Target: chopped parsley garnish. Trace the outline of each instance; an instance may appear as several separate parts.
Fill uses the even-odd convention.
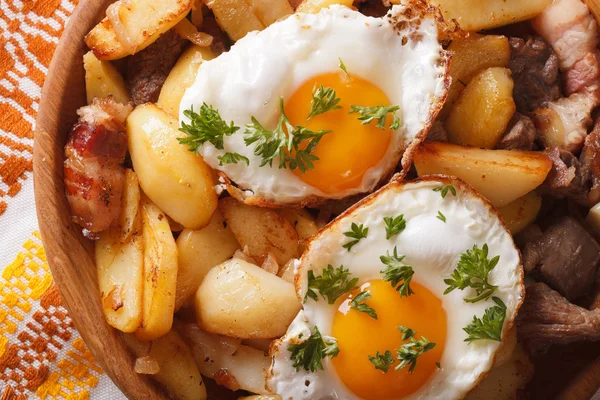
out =
[[[339,349],[335,338],[327,336],[322,336],[316,325],[313,331],[309,337],[303,342],[296,344],[290,344],[287,349],[291,354],[291,358],[294,362],[293,366],[299,371],[302,368],[307,371],[314,372],[318,370],[324,370],[321,360],[328,356],[332,358],[336,357],[339,353]]]
[[[318,298],[315,290],[319,291],[319,294],[325,299],[327,299],[329,304],[333,304],[337,298],[354,289],[355,289],[359,279],[355,278],[350,279],[350,274],[348,269],[344,269],[343,265],[334,269],[333,265],[328,265],[319,276],[315,276],[312,270],[308,272],[308,289],[304,301],[305,303],[308,297],[318,302]]]
[[[481,319],[474,316],[472,323],[463,329],[469,336],[464,340],[467,342],[472,342],[476,340],[483,340],[485,339],[497,341],[501,341],[502,329],[506,314],[506,307],[502,300],[497,297],[493,296],[492,300],[497,304],[486,309],[482,318]]]
[[[488,247],[485,243],[481,249],[475,244],[471,250],[467,250],[461,256],[459,261],[450,278],[443,280],[449,286],[444,292],[445,295],[456,289],[463,290],[468,287],[472,288],[476,290],[477,296],[473,298],[465,298],[465,302],[474,303],[489,298],[497,288],[488,281],[490,273],[499,262],[500,257],[496,256],[491,259],[488,258]]]
[[[246,157],[238,153],[232,153],[228,152],[219,157],[218,155],[219,165],[222,166],[225,164],[236,164],[241,161],[245,162],[247,166],[248,164],[249,166],[249,159]]]
[[[444,222],[445,224],[446,222],[446,218],[444,214],[443,214],[439,211],[438,210],[438,214],[436,218]]]
[[[224,146],[224,137],[229,136],[240,129],[231,121],[229,125],[222,119],[218,111],[205,103],[203,103],[198,113],[194,112],[193,107],[188,110],[184,110],[183,115],[190,119],[190,124],[182,122],[180,130],[187,135],[182,138],[178,138],[179,143],[188,146],[190,150],[198,154],[201,146],[207,142],[212,143],[218,150],[223,150]]]
[[[387,266],[379,272],[384,275],[383,280],[385,281],[389,281],[394,288],[399,292],[401,297],[410,295],[414,293],[411,288],[410,284],[414,271],[412,267],[401,263],[405,256],[398,256],[396,247],[394,247],[393,253],[391,256],[388,251],[386,256],[380,256],[381,262]]]
[[[385,373],[387,373],[391,365],[393,364],[394,360],[392,353],[387,349],[383,355],[378,350],[375,356],[368,356],[369,361],[374,365],[376,369],[383,371]]]
[[[389,239],[395,235],[399,234],[401,232],[406,228],[406,221],[403,214],[396,217],[383,217],[386,227],[386,239]]]
[[[393,121],[390,125],[390,130],[397,130],[400,126],[400,120],[396,113],[399,109],[399,106],[383,106],[367,107],[352,105],[351,106],[350,114],[355,113],[359,113],[358,119],[365,125],[370,123],[375,120],[377,120],[376,126],[381,129],[385,129],[386,117],[390,112],[393,116]]]
[[[367,237],[369,228],[364,228],[363,224],[359,225],[353,222],[351,225],[351,231],[345,232],[344,233],[345,236],[354,239],[347,243],[342,246],[349,251],[362,239]]]
[[[344,63],[340,57],[338,57],[339,61],[339,68],[343,70],[346,74],[346,75],[350,75],[349,74],[346,67]]]
[[[444,185],[440,187],[438,187],[433,189],[434,192],[440,192],[442,198],[445,198],[449,190],[451,192],[453,196],[456,196],[456,190],[453,185]]]
[[[403,326],[399,326],[397,327],[402,333],[402,340],[407,340],[415,335],[416,332],[410,328]]]
[[[336,97],[336,93],[334,89],[327,87],[326,89],[321,85],[318,89],[316,84],[313,89],[312,95],[311,108],[308,116],[307,121],[313,117],[331,111],[342,108],[338,105],[341,100],[340,98]]]
[[[378,319],[376,311],[365,303],[363,302],[373,297],[370,293],[363,291],[358,294],[351,300],[350,304],[351,308],[356,309],[357,311],[365,313],[371,317],[377,320]]]
[[[418,357],[435,347],[437,343],[430,342],[425,337],[421,336],[421,340],[417,340],[413,337],[410,338],[408,342],[402,345],[397,351],[397,357],[400,362],[394,369],[399,370],[409,366],[408,373],[413,373],[416,366]]]

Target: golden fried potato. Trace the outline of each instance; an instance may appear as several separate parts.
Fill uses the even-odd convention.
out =
[[[190,229],[201,229],[209,223],[217,206],[217,195],[213,188],[214,184],[211,171],[202,158],[189,151],[187,146],[180,144],[177,139],[184,134],[178,130],[179,124],[177,120],[155,105],[148,103],[137,107],[129,116],[126,123],[131,159],[141,187],[146,195],[162,210],[175,221]]]
[[[247,0],[252,7],[255,15],[256,15],[264,26],[267,27],[278,20],[290,15],[294,12],[288,0]]]
[[[246,0],[203,0],[213,12],[216,18],[218,24],[227,34],[232,40],[236,41],[242,38],[249,32],[264,29],[265,25],[261,21],[255,13],[252,6]]]
[[[270,252],[275,256],[279,265],[284,265],[292,258],[298,256],[298,234],[291,223],[275,210],[246,205],[230,197],[220,201],[218,206],[220,211],[242,248],[248,246],[248,255],[257,261],[259,265],[263,263]]]
[[[126,170],[125,181],[122,198],[122,207],[119,219],[120,233],[120,242],[124,243],[128,241],[132,234],[141,234],[139,228],[134,230],[134,223],[136,220],[138,214],[140,201],[140,190],[137,175],[133,170],[127,168]]]
[[[415,153],[414,162],[418,175],[443,174],[459,177],[471,185],[492,203],[496,207],[502,207],[532,191],[544,181],[552,166],[552,162],[541,152],[534,152],[479,149],[459,146],[447,143],[434,143],[422,144]]]
[[[512,94],[514,84],[512,80],[510,69],[494,67],[486,70],[477,75],[466,87],[458,100],[454,105],[446,121],[445,125],[448,135],[449,141],[453,143],[491,149],[495,146],[504,133],[509,122],[516,109]]]
[[[88,104],[91,104],[94,98],[103,98],[112,95],[116,101],[123,104],[127,104],[130,100],[123,77],[120,74],[114,66],[108,61],[99,61],[91,51],[84,55],[83,59],[83,63],[85,71],[86,95]]]
[[[233,256],[234,252],[239,248],[239,244],[220,213],[216,211],[208,225],[200,230],[183,230],[177,239],[177,244],[179,255],[179,263],[176,294],[175,310],[179,309],[197,290],[203,279],[210,269],[220,264]]]
[[[291,322],[300,310],[300,304],[296,296],[293,285],[253,264],[234,258],[210,270],[202,282],[194,298],[197,321],[200,327],[207,332],[246,339],[255,338],[273,338],[283,335]]]
[[[321,9],[326,8],[332,5],[337,4],[344,5],[348,7],[353,7],[353,0],[303,0],[296,9],[296,13],[318,13]]]
[[[535,192],[531,192],[526,195],[519,198],[505,206],[498,209],[503,218],[506,225],[512,235],[516,235],[524,229],[535,220],[542,204],[542,199],[540,195]]]
[[[300,253],[304,252],[305,246],[304,241],[310,239],[319,229],[317,225],[316,220],[309,212],[304,209],[283,209],[279,211],[283,217],[293,224],[298,234],[300,242]]]

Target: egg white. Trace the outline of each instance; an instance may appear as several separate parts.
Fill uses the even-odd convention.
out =
[[[180,121],[190,122],[182,112],[193,107],[196,111],[204,102],[214,107],[226,122],[232,121],[242,129],[224,140],[224,150],[219,150],[209,143],[205,143],[199,152],[211,167],[222,172],[240,188],[251,191],[253,195],[280,204],[298,204],[309,198],[342,198],[354,194],[368,192],[396,166],[405,148],[413,141],[422,137],[428,124],[434,119],[447,91],[447,56],[438,41],[437,23],[433,18],[406,18],[401,14],[407,7],[403,5],[394,6],[386,18],[371,18],[344,6],[334,5],[315,14],[295,14],[282,21],[273,24],[261,32],[252,32],[235,44],[230,51],[200,66],[195,82],[185,93],[180,106]],[[252,115],[267,128],[274,128],[279,116],[279,98],[287,99],[306,81],[317,75],[339,70],[339,59],[342,59],[349,73],[373,83],[385,92],[392,105],[399,105],[402,125],[394,134],[385,156],[379,163],[366,172],[360,186],[333,194],[326,194],[314,187],[305,183],[288,169],[278,169],[279,160],[275,159],[272,166],[259,167],[261,159],[254,155],[255,144],[248,147],[244,144],[245,125],[250,123]],[[250,167],[243,163],[220,166],[218,157],[226,152],[236,152],[250,159]],[[398,25],[398,21],[407,21],[402,30]]]
[[[397,247],[398,254],[405,255],[404,262],[414,268],[413,281],[423,285],[440,299],[447,316],[447,329],[445,349],[440,362],[441,366],[421,389],[407,398],[412,399],[454,399],[464,397],[492,366],[499,342],[480,339],[469,344],[463,341],[468,336],[462,329],[470,324],[474,316],[482,317],[485,309],[495,304],[491,299],[474,303],[466,303],[463,299],[474,295],[474,289],[456,290],[446,295],[442,294],[447,287],[443,279],[449,277],[463,253],[477,244],[480,248],[487,243],[490,257],[500,255],[499,264],[490,272],[490,282],[499,288],[493,293],[504,302],[507,308],[503,335],[512,324],[524,295],[521,259],[511,236],[492,207],[467,185],[454,178],[433,177],[412,183],[394,181],[335,220],[312,239],[296,270],[296,288],[298,297],[303,300],[307,289],[307,273],[311,270],[318,276],[328,264],[335,266],[344,265],[352,276],[360,279],[358,285],[381,277],[380,271],[383,267],[378,257]],[[268,379],[268,388],[288,399],[358,399],[338,378],[330,359],[324,359],[324,370],[312,373],[301,370],[296,372],[289,357],[288,345],[302,332],[307,336],[316,324],[323,335],[331,335],[336,307],[325,302],[308,300],[284,337],[272,347],[272,364]],[[343,233],[349,231],[353,222],[369,228],[368,235],[349,251],[341,246],[349,240]],[[403,214],[407,222],[405,230],[388,240],[383,218]],[[435,188],[451,183],[457,190],[456,197],[449,192],[444,199]],[[447,218],[445,223],[437,218],[439,211]]]

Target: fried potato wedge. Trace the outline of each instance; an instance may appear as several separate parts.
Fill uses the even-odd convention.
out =
[[[542,202],[541,196],[535,192],[530,192],[505,206],[498,209],[498,210],[502,216],[507,227],[513,236],[519,233],[535,220],[541,208]]]
[[[273,338],[283,335],[301,307],[294,290],[294,286],[279,277],[241,259],[233,258],[210,270],[202,282],[194,298],[194,303],[198,325],[207,332],[245,339],[258,338]]]
[[[246,205],[230,197],[220,201],[218,206],[220,211],[242,248],[248,247],[248,255],[257,261],[259,265],[263,263],[270,252],[275,256],[279,265],[284,265],[292,258],[298,255],[299,237],[292,223],[275,210]]]
[[[510,70],[505,68],[494,67],[485,70],[476,76],[466,87],[458,100],[454,105],[445,123],[449,141],[461,145],[467,145],[489,149],[494,148],[504,133],[509,122],[516,109],[512,94],[514,85]]]
[[[301,13],[318,13],[321,9],[326,8],[332,5],[337,4],[344,5],[348,7],[353,7],[353,0],[303,0],[296,9],[296,12]]]
[[[126,2],[119,0],[107,9],[107,16],[85,36],[85,42],[99,60],[112,60],[122,58],[128,55],[134,54],[153,43],[159,36],[170,29],[183,19],[192,8],[193,0],[163,0],[159,1],[147,0],[130,0]]]
[[[130,100],[124,79],[113,65],[108,61],[99,61],[91,51],[84,55],[83,59],[83,63],[85,71],[86,95],[88,104],[91,104],[94,98],[104,98],[112,95],[116,101],[123,104],[127,104]]]
[[[124,188],[122,198],[122,207],[119,219],[120,233],[120,243],[126,243],[134,232],[137,234],[141,233],[138,227],[134,227],[134,224],[138,215],[141,195],[137,175],[133,170],[127,168],[126,171]]]
[[[419,176],[434,174],[444,174],[458,177],[471,185],[485,197],[496,207],[502,207],[532,191],[544,181],[552,166],[552,162],[541,152],[533,152],[498,150],[490,150],[459,146],[452,144],[431,142],[422,144],[414,154],[414,163]]]
[[[110,325],[123,332],[134,332],[139,326],[142,321],[142,302],[143,286],[144,254],[141,224],[141,216],[136,215],[132,227],[133,232],[125,243],[121,243],[120,238],[121,229],[117,228],[102,232],[99,239],[95,243],[95,255],[102,306],[106,320]]]
[[[270,358],[262,351],[233,342],[231,338],[210,334],[203,331],[194,323],[186,323],[176,322],[176,327],[190,346],[197,365],[202,375],[212,378],[219,384],[233,390],[240,389],[259,394],[267,394],[265,387],[266,370],[270,367]]]
[[[179,255],[179,263],[176,293],[175,310],[179,309],[197,290],[209,270],[232,257],[235,251],[240,248],[239,244],[220,213],[216,211],[208,225],[200,230],[183,230],[176,241]]]
[[[143,315],[142,324],[135,333],[138,340],[153,340],[169,332],[172,325],[175,301],[178,260],[177,247],[165,214],[145,196],[141,200],[142,227],[144,246],[144,255],[143,296],[142,311]]]
[[[544,9],[552,3],[552,0],[487,0],[483,1],[479,0],[432,0],[433,4],[439,5],[446,20],[456,19],[462,29],[466,31],[478,31],[484,29],[488,29],[511,24],[530,19],[541,13]]]
[[[165,335],[150,342],[139,342],[134,335],[124,335],[125,342],[130,351],[138,357],[148,357],[156,361],[159,366],[159,372],[151,377],[164,386],[168,393],[177,399],[186,400],[204,400],[207,398],[206,389],[196,363],[189,347],[175,330],[171,330]]]
[[[254,13],[265,27],[267,27],[278,20],[290,15],[294,12],[288,0],[247,0],[253,9]]]
[[[200,156],[197,156],[176,139],[184,134],[178,130],[179,121],[155,105],[148,103],[137,107],[129,116],[126,123],[131,159],[141,187],[146,195],[162,210],[175,221],[190,229],[201,229],[209,223],[217,206],[217,195],[213,188],[212,172]]]
[[[186,90],[194,83],[197,72],[202,62],[214,59],[217,55],[208,47],[200,47],[192,44],[186,49],[172,69],[163,85],[158,99],[156,104],[176,119],[179,119],[179,108],[181,100]]]
[[[215,16],[217,22],[221,29],[226,32],[230,39],[236,41],[242,38],[249,32],[257,30],[263,30],[265,26],[254,12],[253,8],[246,0],[204,0]]]

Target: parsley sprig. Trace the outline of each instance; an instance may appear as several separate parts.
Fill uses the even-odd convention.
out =
[[[454,186],[452,185],[444,185],[433,189],[434,192],[440,192],[442,198],[445,198],[449,190],[451,192],[453,196],[456,196],[456,190]]]
[[[249,165],[249,159],[246,157],[238,153],[234,153],[226,152],[226,153],[218,157],[220,167],[226,164],[237,164],[237,163],[242,161],[246,163],[246,165]]]
[[[445,223],[446,223],[446,219],[445,215],[440,212],[442,211],[438,211],[438,215],[435,217],[438,219]]]
[[[189,109],[183,112],[184,116],[190,119],[190,123],[182,122],[181,126],[179,130],[187,135],[182,138],[178,138],[179,143],[188,146],[189,150],[198,154],[202,145],[207,142],[212,143],[218,150],[223,150],[224,146],[224,136],[230,136],[240,129],[231,121],[229,125],[222,119],[218,111],[204,102],[197,113],[193,110],[193,106]]]
[[[365,291],[362,291],[353,298],[350,303],[351,308],[356,309],[357,311],[365,313],[371,317],[377,320],[378,319],[376,311],[365,303],[364,302],[369,299],[372,298],[371,294]]]
[[[336,357],[339,353],[339,349],[335,338],[327,336],[322,336],[316,325],[310,336],[303,342],[289,345],[287,350],[291,352],[291,358],[294,362],[293,366],[299,371],[302,368],[307,371],[314,372],[318,370],[324,370],[322,363],[323,359],[328,356],[332,358]]]
[[[340,57],[338,57],[339,61],[339,68],[343,70],[346,74],[346,75],[350,75],[349,74],[346,67],[344,63]]]
[[[307,121],[311,119],[312,117],[323,114],[327,112],[342,108],[338,103],[342,100],[337,97],[334,89],[327,87],[323,87],[321,84],[318,88],[315,84],[312,93],[311,108],[308,116]]]
[[[402,335],[402,340],[407,340],[415,335],[416,332],[412,329],[404,326],[399,326],[396,328],[401,331]]]
[[[410,283],[414,274],[414,271],[412,267],[402,263],[404,256],[398,256],[396,247],[394,247],[393,253],[391,256],[388,251],[385,256],[380,256],[381,262],[387,266],[379,272],[384,275],[383,280],[385,281],[389,281],[394,288],[399,292],[401,297],[408,296],[414,293],[410,286]]]
[[[464,340],[469,343],[470,343],[476,340],[483,340],[485,339],[497,341],[501,341],[502,331],[506,313],[506,305],[497,297],[493,296],[492,300],[497,304],[486,309],[482,318],[481,319],[474,316],[472,323],[463,329],[469,336]]]
[[[358,119],[361,120],[363,125],[370,124],[372,121],[377,120],[376,128],[385,129],[385,126],[387,114],[393,114],[393,121],[390,125],[390,130],[397,130],[400,126],[400,118],[395,114],[399,110],[399,106],[383,106],[365,107],[356,105],[352,105],[349,114],[355,113],[359,113]]]
[[[396,235],[403,231],[406,227],[406,221],[403,214],[398,215],[400,216],[394,217],[384,217],[385,226],[386,232],[386,239],[389,239],[395,235]]]
[[[316,289],[324,299],[327,299],[329,304],[333,304],[337,298],[350,291],[356,288],[359,278],[354,278],[350,279],[350,274],[348,269],[344,269],[343,265],[335,269],[332,265],[328,265],[319,276],[315,276],[312,270],[308,272],[308,289],[304,299],[305,303],[309,297],[317,302],[319,300],[315,291]]]
[[[444,292],[445,295],[456,289],[463,290],[468,287],[475,289],[477,296],[473,298],[465,298],[465,302],[474,303],[489,298],[497,288],[489,282],[489,274],[499,262],[500,257],[496,256],[491,259],[488,258],[488,247],[485,243],[481,249],[475,244],[471,250],[467,250],[462,254],[458,263],[450,278],[443,280],[449,286]]]
[[[363,224],[357,225],[354,221],[351,225],[351,231],[344,232],[344,236],[354,239],[347,243],[342,246],[349,251],[362,239],[367,237],[369,228],[365,228]]]
[[[376,369],[380,370],[386,373],[389,371],[390,366],[394,363],[394,359],[391,351],[387,350],[382,355],[378,350],[375,356],[368,356],[369,361],[374,365]]]
[[[410,337],[409,341],[401,346],[397,351],[397,357],[400,362],[394,369],[398,370],[402,369],[408,366],[409,373],[413,373],[417,363],[417,359],[426,352],[432,349],[436,346],[436,343],[431,342],[425,337],[421,336],[421,339],[418,340],[413,337]]]

